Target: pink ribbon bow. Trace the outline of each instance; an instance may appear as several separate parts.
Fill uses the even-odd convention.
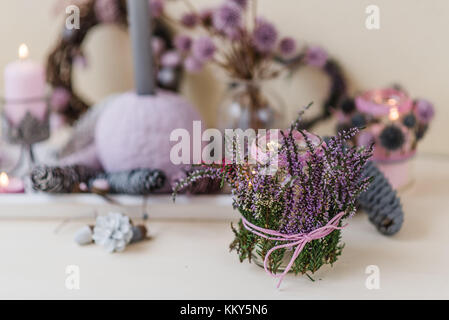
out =
[[[272,230],[261,228],[251,223],[242,216],[242,221],[245,228],[252,233],[269,240],[276,241],[286,241],[287,243],[273,247],[267,253],[264,260],[264,270],[274,278],[280,278],[277,288],[279,288],[285,275],[289,272],[294,262],[306,245],[309,242],[320,239],[328,235],[335,230],[340,230],[347,226],[338,227],[338,224],[345,214],[345,212],[341,212],[334,217],[324,226],[314,230],[306,234],[302,233],[293,235],[288,235]],[[282,274],[277,275],[268,270],[268,260],[271,254],[275,251],[284,248],[292,248],[296,247],[293,255],[289,263]]]

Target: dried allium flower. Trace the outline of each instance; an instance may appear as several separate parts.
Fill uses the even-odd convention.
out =
[[[199,20],[198,18],[200,18],[194,13],[185,13],[181,18],[181,24],[188,28],[192,28],[196,26],[198,24]]]
[[[204,62],[213,58],[214,55],[216,50],[216,47],[214,43],[211,38],[207,37],[201,37],[194,41],[192,48],[192,53],[196,59],[200,61],[200,62]]]
[[[182,61],[182,59],[179,53],[175,50],[171,50],[163,54],[161,58],[161,65],[165,67],[172,67],[170,68],[176,67],[180,65]]]
[[[116,22],[120,14],[118,6],[117,0],[96,0],[94,6],[94,10],[98,20],[102,22],[103,23],[111,23]]]
[[[233,5],[225,4],[216,10],[213,15],[213,25],[217,30],[221,31],[225,31],[230,29],[234,29],[240,27],[242,23],[242,17],[241,10],[237,6]]]
[[[291,55],[295,54],[296,48],[296,42],[293,38],[289,37],[288,37],[281,39],[279,46],[279,50],[282,56],[287,58],[293,56]]]
[[[204,64],[200,61],[198,61],[195,57],[191,56],[190,56],[185,59],[184,64],[185,69],[190,72],[198,72],[202,70],[204,66]]]
[[[184,35],[179,35],[178,37],[177,35],[174,41],[175,48],[179,51],[183,53],[189,52],[192,46],[192,41],[191,37]]]
[[[415,106],[415,113],[418,120],[419,121],[426,124],[430,122],[433,118],[435,114],[434,108],[432,104],[429,101],[422,99],[416,101]]]
[[[254,46],[259,52],[263,53],[267,53],[271,51],[275,48],[278,38],[278,33],[276,29],[273,24],[264,21],[260,21],[255,28],[253,32],[252,38]]]
[[[327,52],[323,49],[319,47],[311,47],[307,49],[306,58],[306,60],[309,65],[315,66],[321,68],[325,66],[327,62],[328,58],[328,56]]]
[[[224,32],[226,36],[227,36],[230,41],[240,41],[242,38],[242,34],[243,34],[241,29],[237,28],[233,29],[229,29],[225,31]]]
[[[243,9],[246,9],[248,5],[248,0],[227,0],[232,3],[233,3]]]

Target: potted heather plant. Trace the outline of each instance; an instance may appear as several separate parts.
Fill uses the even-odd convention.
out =
[[[248,260],[263,266],[268,273],[275,277],[280,278],[279,285],[288,271],[297,274],[313,274],[324,265],[335,263],[342,252],[341,230],[344,226],[342,221],[351,217],[356,212],[356,200],[360,194],[366,190],[372,178],[362,176],[362,170],[372,153],[372,147],[350,147],[345,142],[357,135],[358,129],[354,128],[329,139],[325,142],[320,137],[300,129],[301,114],[288,130],[278,131],[270,130],[269,134],[257,136],[246,154],[240,152],[236,140],[232,139],[233,160],[239,159],[244,161],[232,161],[228,158],[221,164],[201,165],[192,175],[178,183],[174,189],[174,194],[202,178],[219,178],[230,185],[232,191],[234,208],[240,212],[241,218],[237,226],[232,226],[235,237],[229,248],[238,253],[241,262]]]

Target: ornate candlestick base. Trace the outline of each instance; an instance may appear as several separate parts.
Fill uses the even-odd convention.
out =
[[[6,113],[3,113],[3,123],[2,128],[7,141],[12,144],[16,144],[21,146],[20,155],[16,163],[10,172],[20,176],[27,175],[35,164],[36,160],[33,150],[33,145],[36,143],[41,142],[49,138],[50,134],[49,117],[48,111],[43,119],[39,119],[29,112],[28,111],[21,121],[17,124],[12,123],[9,119]]]

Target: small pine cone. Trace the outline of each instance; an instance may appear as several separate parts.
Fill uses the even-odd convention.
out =
[[[92,189],[94,182],[99,179],[107,181],[110,193],[118,194],[139,195],[147,195],[156,191],[164,186],[166,179],[165,173],[160,170],[148,169],[135,169],[133,170],[120,172],[100,174],[89,181],[89,187]]]
[[[55,167],[41,166],[36,166],[31,173],[31,179],[34,189],[37,190],[50,193],[70,193],[78,191],[81,183],[87,183],[87,181],[98,174],[98,170],[92,169],[88,167],[80,166]]]
[[[401,229],[404,218],[401,202],[395,191],[387,179],[371,160],[366,165],[363,173],[363,177],[374,177],[373,181],[369,187],[358,199],[360,205],[367,213],[371,222],[375,225],[379,232],[385,235],[394,235]]]

